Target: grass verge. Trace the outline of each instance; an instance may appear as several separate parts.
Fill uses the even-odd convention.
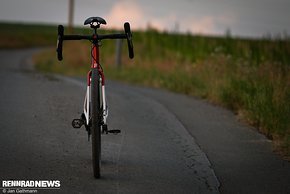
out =
[[[270,139],[274,140],[276,151],[281,152],[288,160],[290,151],[290,125],[289,121],[290,111],[290,78],[288,61],[281,61],[280,58],[257,58],[250,56],[237,56],[214,48],[210,54],[200,54],[199,58],[189,59],[179,51],[170,50],[166,46],[159,56],[156,52],[149,53],[150,58],[144,52],[144,47],[147,47],[146,43],[135,42],[136,57],[133,61],[129,61],[126,55],[127,53],[124,48],[123,64],[120,68],[114,65],[114,55],[106,55],[114,53],[114,45],[103,46],[101,56],[104,60],[100,63],[104,64],[105,73],[112,79],[122,80],[127,82],[159,88],[164,88],[172,91],[200,97],[208,100],[213,103],[221,105],[232,110],[237,114],[239,118],[256,127],[260,132],[264,134]],[[64,50],[64,62],[60,63],[56,61],[55,52],[51,50],[45,52],[35,57],[37,68],[41,70],[62,73],[69,75],[85,75],[89,62],[89,45],[85,43],[70,42],[72,43],[66,43]],[[252,40],[248,42],[245,40],[243,47],[250,47],[257,43]],[[280,43],[269,41],[264,47],[269,47]],[[268,52],[272,52],[271,49],[262,47]],[[290,47],[286,47],[287,51],[290,55],[289,49]],[[264,57],[268,53],[262,53]],[[67,53],[74,53],[72,56]],[[289,46],[288,42],[284,43]]]

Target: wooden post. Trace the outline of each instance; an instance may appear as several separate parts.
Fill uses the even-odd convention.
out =
[[[68,20],[68,29],[69,33],[72,33],[73,29],[73,23],[74,7],[74,0],[69,0],[69,5]]]

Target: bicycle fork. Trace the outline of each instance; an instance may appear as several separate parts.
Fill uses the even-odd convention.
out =
[[[84,102],[83,108],[83,112],[80,119],[74,119],[72,122],[72,126],[75,128],[81,128],[83,124],[88,132],[88,136],[89,138],[91,133],[90,129],[91,121],[90,115],[91,108],[97,108],[101,111],[99,115],[102,132],[108,134],[108,133],[112,133],[116,134],[122,132],[118,129],[108,130],[107,123],[108,112],[108,107],[106,102],[105,87],[104,83],[102,79],[102,76],[100,76],[99,84],[100,96],[99,98],[100,102],[100,107],[91,107],[91,72],[89,72],[87,78],[87,87]]]
[[[105,91],[105,86],[100,84],[99,89],[100,88],[101,89],[100,92],[100,107],[95,107],[100,109],[98,110],[101,110],[100,113],[101,122],[100,122],[102,125],[107,124],[108,110],[108,108],[106,104]],[[86,125],[89,125],[90,119],[90,106],[91,100],[90,87],[92,86],[88,85],[87,88],[87,89],[84,102],[84,112]],[[101,77],[100,79],[100,83],[101,83]]]

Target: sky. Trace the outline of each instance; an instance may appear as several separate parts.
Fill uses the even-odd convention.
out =
[[[290,34],[290,0],[75,0],[74,15],[74,25],[80,26],[86,18],[93,16],[99,16],[104,18],[107,22],[107,27],[122,28],[124,22],[129,21],[133,29],[145,29],[150,26],[161,31],[176,31],[174,32],[214,35],[224,35],[229,31],[232,36],[251,37],[276,36],[279,34]],[[68,0],[0,0],[0,21],[10,21],[61,24],[67,24],[68,18]]]

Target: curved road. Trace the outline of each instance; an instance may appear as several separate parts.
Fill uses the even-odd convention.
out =
[[[0,180],[61,180],[61,188],[57,190],[40,190],[39,193],[219,193],[290,193],[290,163],[282,160],[271,151],[271,142],[247,126],[240,124],[230,112],[197,99],[164,91],[130,86],[116,82],[108,82],[107,90],[109,105],[109,127],[122,129],[122,133],[118,135],[103,135],[102,170],[102,178],[98,180],[93,179],[91,163],[91,146],[84,129],[80,130],[72,129],[71,120],[78,117],[81,112],[85,88],[85,80],[54,75],[43,75],[34,71],[29,59],[36,50],[26,50],[0,51],[0,112],[1,116],[0,129]]]

